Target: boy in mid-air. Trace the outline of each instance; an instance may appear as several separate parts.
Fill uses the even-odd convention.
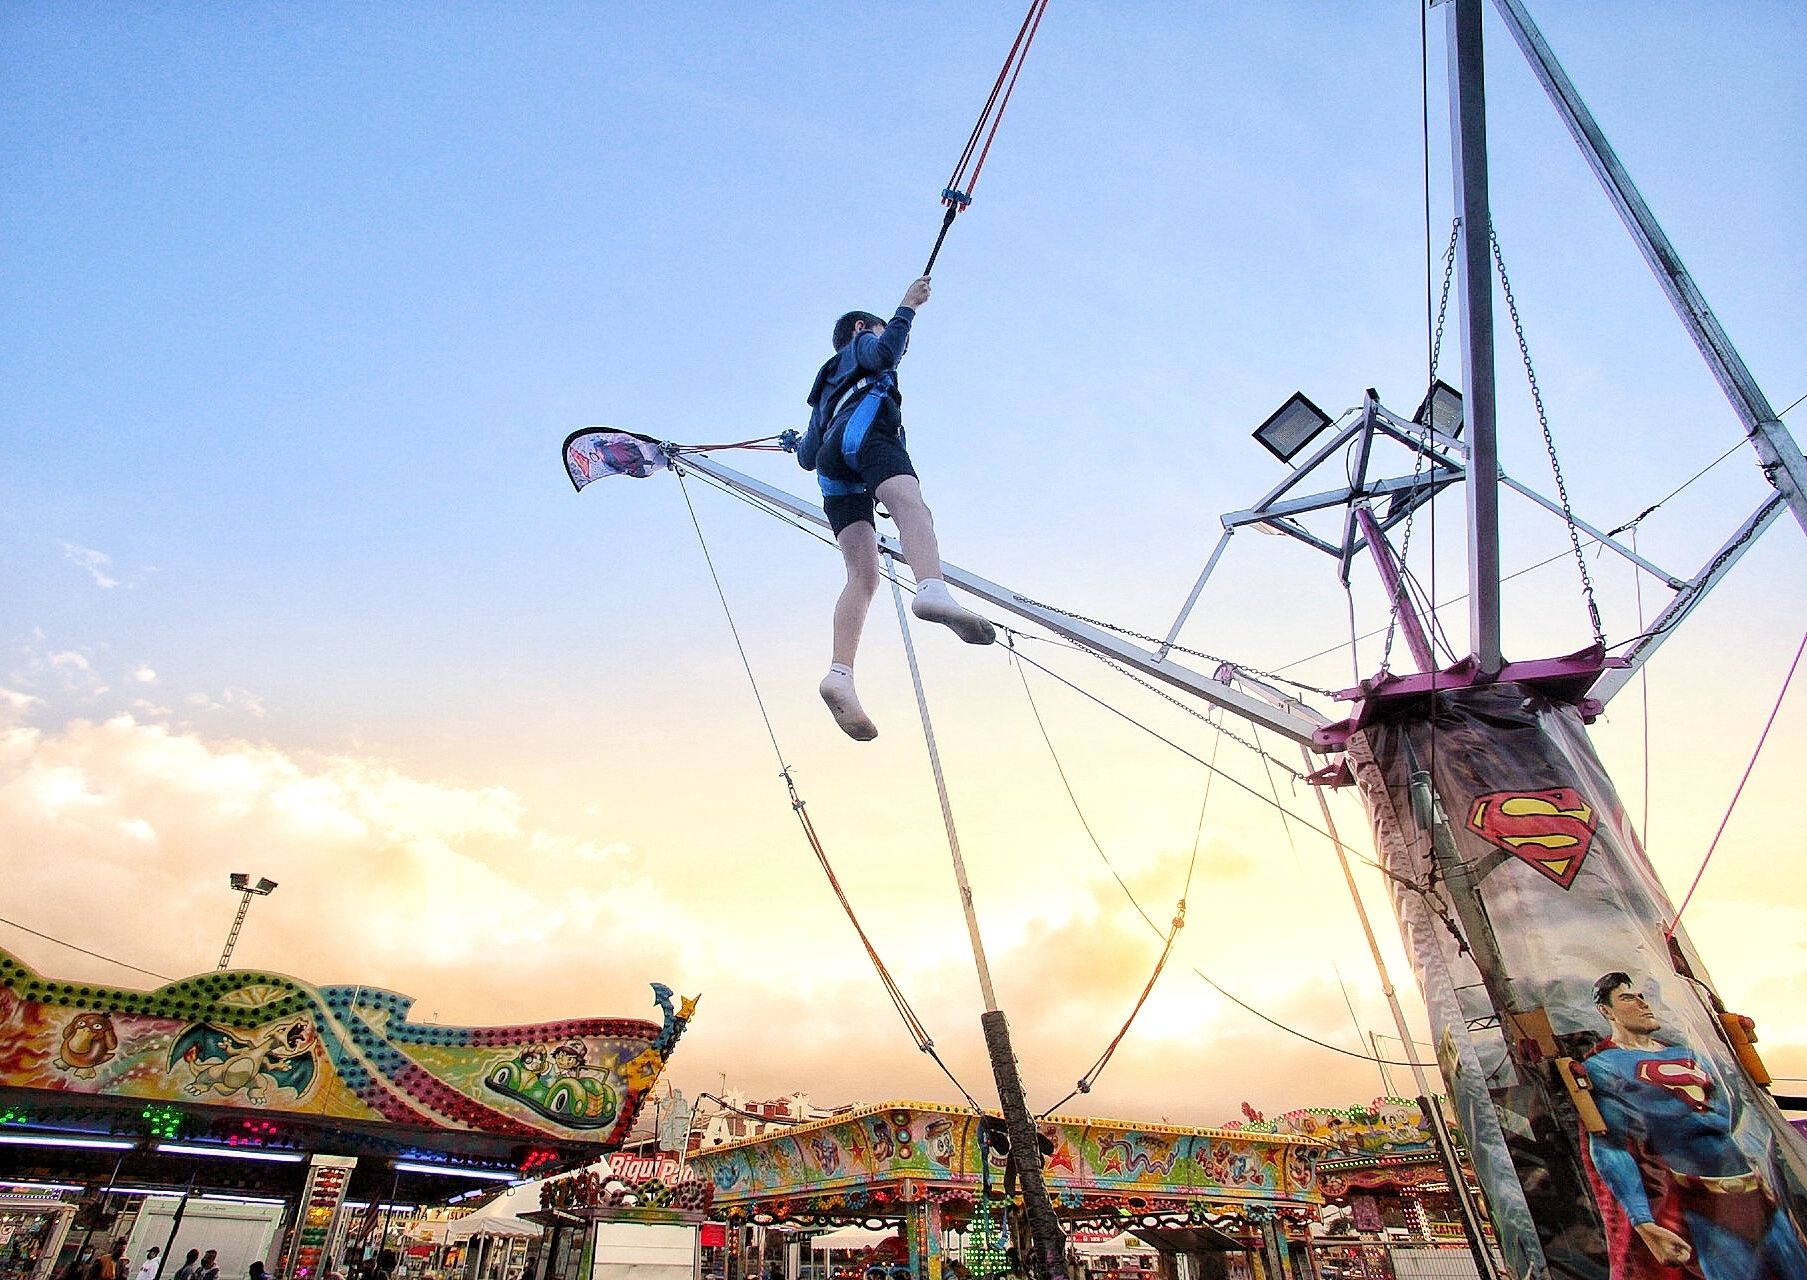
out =
[[[918,584],[911,611],[919,618],[946,625],[969,644],[991,644],[996,637],[992,623],[954,602],[944,582],[932,515],[923,500],[919,481],[905,449],[895,368],[906,350],[912,319],[931,292],[927,276],[912,282],[890,322],[861,310],[842,315],[833,329],[834,355],[819,370],[808,399],[813,415],[799,461],[817,470],[826,515],[843,555],[847,578],[834,610],[832,662],[818,689],[842,730],[859,742],[875,738],[878,730],[860,706],[854,687],[852,669],[869,606],[879,584],[879,557],[874,517],[875,501],[882,502],[896,524],[903,551]]]

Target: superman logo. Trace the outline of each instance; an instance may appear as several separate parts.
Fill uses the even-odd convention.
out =
[[[1468,819],[1468,827],[1492,845],[1523,860],[1565,889],[1570,886],[1592,844],[1596,821],[1594,812],[1575,789],[1565,787],[1536,791],[1501,791],[1476,797]]]
[[[1712,1079],[1691,1059],[1646,1059],[1638,1063],[1635,1074],[1640,1081],[1665,1088],[1677,1095],[1693,1110],[1704,1111],[1708,1109],[1708,1098],[1713,1087]]]

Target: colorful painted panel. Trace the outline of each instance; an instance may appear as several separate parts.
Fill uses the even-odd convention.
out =
[[[1434,1143],[1415,1100],[1381,1096],[1368,1105],[1345,1108],[1305,1108],[1293,1110],[1269,1119],[1251,1111],[1248,1122],[1231,1122],[1226,1128],[1252,1134],[1281,1134],[1308,1137],[1325,1143],[1335,1150],[1325,1153],[1325,1159],[1332,1160],[1359,1156],[1376,1157],[1419,1156],[1435,1159]]]
[[[982,1182],[978,1115],[918,1102],[879,1106],[699,1153],[696,1160],[717,1190],[718,1204],[814,1197],[852,1189],[872,1190],[875,1200],[911,1200],[936,1187],[978,1188]],[[1218,1201],[1251,1200],[1317,1203],[1316,1161],[1326,1148],[1308,1137],[1055,1118],[1039,1126],[1054,1148],[1044,1163],[1049,1192],[1072,1203],[1094,1192]],[[985,1181],[1002,1184],[1003,1157],[987,1150]]]
[[[271,1111],[472,1131],[496,1136],[619,1145],[693,1013],[694,998],[674,1003],[670,988],[652,985],[662,1022],[596,1018],[496,1028],[449,1027],[408,1021],[412,998],[372,987],[312,987],[284,975],[232,970],[192,977],[149,992],[48,980],[0,950],[0,1086]]]

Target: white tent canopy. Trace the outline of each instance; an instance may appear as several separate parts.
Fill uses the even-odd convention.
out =
[[[477,1236],[490,1236],[531,1238],[540,1236],[542,1226],[519,1218],[518,1213],[539,1210],[539,1193],[543,1180],[536,1180],[510,1188],[479,1209],[450,1223],[446,1232],[447,1242],[458,1242]]]
[[[898,1236],[898,1229],[872,1230],[856,1226],[848,1226],[811,1237],[808,1245],[813,1249],[858,1249],[869,1248],[883,1241]]]

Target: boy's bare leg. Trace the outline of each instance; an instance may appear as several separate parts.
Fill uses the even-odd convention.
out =
[[[834,608],[832,662],[851,668],[854,664],[870,605],[878,587],[879,567],[876,533],[872,523],[861,521],[845,527],[837,537],[837,544],[842,552],[846,574],[846,581]]]
[[[886,507],[898,527],[901,546],[919,587],[911,610],[917,617],[946,625],[969,644],[990,644],[996,639],[992,623],[955,602],[945,587],[932,515],[922,497],[918,478],[899,474],[876,486],[875,495]]]
[[[876,534],[872,523],[857,522],[844,528],[836,539],[843,556],[847,579],[834,608],[831,668],[818,689],[842,730],[855,739],[863,742],[877,737],[877,728],[861,708],[854,687],[852,670],[868,611],[878,583],[878,558]]]
[[[904,556],[917,582],[941,578],[941,565],[932,514],[923,499],[919,480],[913,475],[897,475],[876,486],[875,495],[883,504],[897,526]]]

